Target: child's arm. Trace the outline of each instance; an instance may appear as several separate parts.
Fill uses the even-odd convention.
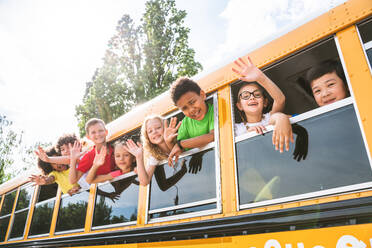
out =
[[[172,166],[178,161],[178,158],[184,148],[193,148],[202,147],[214,141],[214,130],[212,130],[207,134],[206,134],[188,139],[179,141],[174,146],[169,155],[168,159],[168,163],[171,167]],[[182,148],[178,145],[181,144]],[[174,159],[174,164],[173,161],[173,157]]]
[[[30,181],[31,181],[37,184],[38,185],[44,185],[53,184],[55,181],[55,177],[53,176],[47,176],[35,175],[31,175],[33,176],[29,177]]]
[[[69,156],[61,156],[49,157],[46,153],[43,148],[39,146],[38,148],[39,149],[35,151],[36,154],[39,158],[41,160],[48,163],[61,164],[68,164],[70,163],[70,159]]]
[[[270,95],[274,101],[272,108],[270,112],[273,113],[282,111],[284,109],[285,101],[285,97],[280,88],[263,73],[260,69],[255,66],[248,55],[248,64],[240,58],[233,62],[240,68],[240,72],[234,68],[231,69],[239,75],[242,75],[239,79],[247,82],[252,82],[257,81]],[[242,63],[243,65],[239,64]]]
[[[143,153],[143,149],[141,144],[139,143],[135,144],[134,140],[129,139],[126,143],[125,149],[129,152],[134,156],[136,157],[137,169],[138,178],[140,182],[141,185],[145,186],[149,184],[155,170],[155,166],[151,166],[146,170],[144,166]]]
[[[105,146],[104,145],[101,149],[100,153],[98,155],[98,151],[96,149],[95,159],[94,157],[93,165],[90,169],[86,178],[87,183],[89,183],[89,184],[101,182],[112,179],[113,178],[110,174],[102,175],[97,176],[96,173],[99,167],[103,165],[104,164],[107,151],[107,147]]]
[[[168,125],[168,121],[166,120],[164,120],[164,139],[167,146],[170,150],[172,149],[175,143],[175,138],[176,138],[178,134],[177,132],[179,128],[181,125],[182,121],[180,121],[177,125],[177,117],[172,117],[170,121],[169,127]]]
[[[77,161],[80,157],[81,153],[80,154],[81,148],[81,144],[77,141],[75,141],[73,147],[69,142],[70,156],[70,160],[69,158],[70,163],[69,178],[70,183],[73,184],[77,183],[83,174],[84,173],[76,169],[76,165]]]
[[[272,138],[272,142],[275,147],[276,151],[277,150],[279,149],[282,154],[284,147],[285,144],[285,148],[287,152],[288,151],[290,142],[294,142],[293,136],[292,129],[288,116],[282,113],[275,113],[271,115],[270,119],[269,124],[274,125],[273,135]]]

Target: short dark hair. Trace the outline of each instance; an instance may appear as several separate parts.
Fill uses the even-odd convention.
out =
[[[96,118],[92,118],[88,120],[85,125],[85,130],[87,135],[89,135],[89,128],[94,125],[98,123],[102,124],[105,129],[105,124],[103,120]]]
[[[69,144],[74,144],[74,142],[78,140],[78,139],[75,134],[65,134],[61,136],[57,141],[56,147],[56,151],[60,153],[60,150],[61,146]]]
[[[307,71],[306,76],[306,80],[311,87],[311,83],[315,80],[321,77],[326,74],[334,72],[336,72],[337,76],[342,80],[346,87],[346,89],[348,89],[344,72],[341,63],[338,61],[333,59],[329,59],[322,62],[316,65]]]
[[[48,175],[50,173],[54,170],[50,163],[42,161],[39,157],[38,162],[38,167],[42,170],[44,175]],[[49,156],[59,156],[60,154],[58,153],[54,147],[53,147],[46,150],[46,154]]]
[[[201,89],[199,85],[194,81],[186,77],[182,77],[178,79],[171,85],[171,97],[175,105],[176,105],[177,102],[185,93],[190,92],[194,92],[199,95],[200,95]]]

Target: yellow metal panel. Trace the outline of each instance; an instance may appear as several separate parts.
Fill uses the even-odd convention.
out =
[[[372,78],[361,43],[358,36],[355,25],[350,27],[337,33],[337,34],[343,57],[344,58],[352,89],[362,122],[363,127],[368,144],[372,145],[372,110],[371,106],[372,82]],[[368,147],[371,154],[372,152],[372,148]]]
[[[26,239],[28,238],[28,234],[30,229],[30,227],[32,220],[34,210],[37,198],[38,192],[40,186],[36,185],[34,188],[33,196],[29,210],[28,218],[26,223],[24,239]]]
[[[149,187],[149,185],[145,186],[140,185],[139,190],[138,204],[137,223],[139,226],[143,226],[145,224],[146,216],[146,211],[148,203],[147,200],[147,187]]]
[[[52,236],[54,235],[58,216],[59,208],[61,200],[62,192],[60,187],[58,187],[57,194],[56,196],[54,208],[52,218],[51,224],[50,231],[49,235]]]
[[[97,184],[92,184],[90,187],[89,197],[87,209],[85,224],[84,232],[89,232],[91,229],[93,218],[95,203],[95,199],[97,188]]]
[[[233,192],[236,192],[235,172],[234,159],[233,146],[234,146],[233,142],[231,110],[230,106],[231,106],[230,88],[231,87],[227,86],[222,89],[218,91],[219,120],[219,124],[220,146],[221,170],[221,188],[222,200],[223,214],[230,214],[236,211],[236,194]]]

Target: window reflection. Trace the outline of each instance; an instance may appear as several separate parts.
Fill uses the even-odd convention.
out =
[[[3,242],[5,239],[5,237],[7,230],[10,218],[10,216],[7,217],[1,218],[0,219],[0,242]]]
[[[26,221],[28,213],[28,209],[25,210],[17,213],[14,216],[13,224],[11,230],[10,237],[8,238],[14,238],[23,237]]]
[[[257,136],[236,143],[236,151],[239,187],[239,198],[240,204],[245,204],[324,190],[372,181],[372,174],[366,151],[354,109],[352,104],[339,109],[299,122],[307,130],[309,137],[309,148],[306,160],[298,162],[292,158],[293,146],[290,151],[282,154],[272,149],[271,135]]]
[[[53,200],[41,203],[36,205],[33,214],[29,235],[33,235],[48,234],[50,230],[50,228],[54,206],[55,201],[53,198]]]
[[[85,223],[87,206],[88,202],[89,195],[89,191],[83,191],[82,193],[76,194],[72,196],[66,195],[62,197],[60,205],[56,227],[56,232],[80,229],[84,228]]]
[[[29,187],[21,189],[19,194],[16,207],[16,211],[24,208],[28,208],[31,200],[34,189],[34,187]]]
[[[5,195],[5,197],[1,211],[0,215],[3,216],[11,213],[13,206],[15,198],[17,192],[16,190],[12,192]]]
[[[158,168],[164,169],[165,176],[168,178],[178,173],[183,170],[188,172],[175,184],[165,191],[162,191],[157,182],[156,178],[151,181],[150,207],[150,217],[157,217],[168,216],[182,213],[202,211],[194,206],[182,209],[182,206],[177,208],[178,210],[167,211],[157,210],[157,209],[173,207],[178,205],[191,204],[200,201],[216,198],[216,185],[215,162],[215,152],[213,148],[186,157],[180,158],[176,169],[172,168],[167,165]],[[212,207],[217,206],[212,203]],[[207,209],[210,209],[209,204]]]
[[[52,198],[56,197],[57,192],[58,188],[58,186],[55,182],[54,184],[46,185],[44,185],[40,186],[39,191],[38,199],[37,202],[41,202]]]
[[[103,226],[107,225],[130,222],[137,220],[137,211],[139,184],[137,180],[135,175],[131,177],[127,178],[117,181],[98,186],[97,194],[95,203],[95,207],[93,221],[93,227]]]

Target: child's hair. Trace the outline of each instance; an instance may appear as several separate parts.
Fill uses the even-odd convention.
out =
[[[98,123],[102,124],[104,128],[105,126],[105,124],[103,120],[96,118],[92,118],[90,119],[86,122],[85,127],[86,134],[89,134],[89,128],[94,125]]]
[[[236,93],[234,94],[235,100],[235,108],[238,114],[239,115],[235,115],[235,122],[238,123],[243,122],[247,122],[245,113],[243,112],[245,111],[240,110],[236,107],[236,103],[237,103],[240,101],[239,94],[240,89],[247,85],[256,85],[262,93],[263,94],[263,98],[267,100],[267,106],[263,108],[263,112],[262,114],[268,113],[272,109],[273,101],[273,100],[266,90],[259,84],[255,82],[244,82],[240,84],[239,87],[236,87]]]
[[[54,170],[50,163],[42,161],[39,157],[38,162],[38,166],[42,171],[44,175],[48,175],[50,173]],[[57,150],[53,147],[46,150],[46,154],[49,156],[57,156],[61,155],[56,151]]]
[[[194,92],[199,95],[200,95],[201,88],[200,87],[197,83],[190,79],[186,77],[180,77],[182,78],[178,78],[171,86],[171,97],[175,105],[176,105],[177,102],[185,93],[190,92]]]
[[[120,145],[125,146],[125,142],[126,144],[125,140],[117,140],[114,144],[113,146],[115,150],[116,146]],[[136,166],[136,159],[134,155],[130,153],[130,155],[131,155],[133,159],[133,163],[131,165],[131,171],[133,171]]]
[[[332,59],[330,59],[322,62],[316,65],[307,71],[306,75],[306,79],[310,87],[312,81],[316,80],[324,75],[329,73],[336,72],[337,76],[342,80],[345,85],[346,89],[348,89],[344,72],[340,62]]]
[[[69,144],[74,144],[74,142],[78,140],[75,134],[64,134],[64,135],[60,137],[57,141],[56,147],[56,151],[60,153],[60,150],[61,146]]]
[[[148,136],[147,131],[147,124],[149,120],[153,120],[156,119],[160,121],[161,125],[163,125],[163,119],[161,116],[157,115],[151,115],[146,117],[141,128],[141,140],[145,151],[151,154],[155,159],[159,160],[159,161],[167,158],[169,156],[163,152],[160,148],[160,147],[156,145],[151,143]]]

